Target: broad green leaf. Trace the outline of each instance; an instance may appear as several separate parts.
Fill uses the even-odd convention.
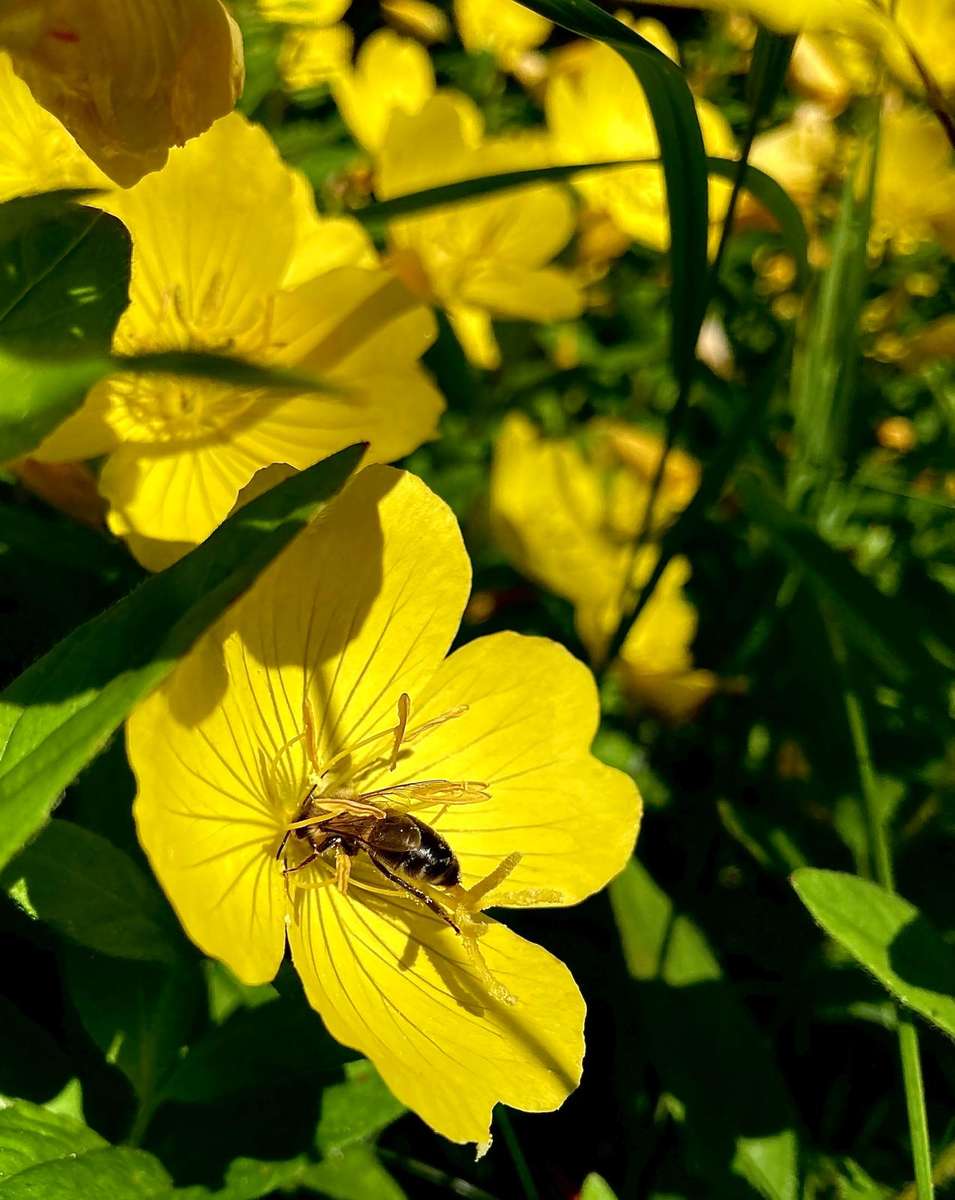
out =
[[[29,914],[53,926],[59,933],[90,949],[122,958],[174,962],[180,955],[183,942],[181,932],[159,890],[132,859],[100,835],[65,820],[53,820],[12,863],[2,876],[2,885]]]
[[[689,918],[679,914],[642,866],[633,861],[611,885],[610,894],[628,968],[640,985],[636,992],[648,1053],[658,1068],[665,1088],[684,1108],[690,1164],[716,1195],[728,1167],[768,1200],[797,1200],[797,1141],[791,1104],[782,1078],[754,1023],[725,978],[703,934]]]
[[[778,224],[784,241],[795,262],[797,283],[799,287],[806,287],[811,273],[808,260],[808,238],[801,212],[784,188],[774,178],[748,163],[742,187],[762,204]],[[738,163],[732,160],[709,156],[707,162],[710,173],[732,182],[739,168]]]
[[[65,1157],[33,1166],[8,1179],[0,1179],[0,1200],[86,1200],[172,1200],[172,1181],[156,1158],[142,1151],[123,1147],[108,1147],[73,1157]]]
[[[128,962],[74,950],[66,956],[66,981],[69,997],[86,1031],[110,1064],[117,1067],[128,1079],[140,1103],[151,1111],[158,1105],[163,1083],[179,1061],[204,999],[201,976],[195,963],[182,963],[170,968],[153,963]]]
[[[259,1090],[272,1084],[277,1079],[325,1079],[331,1084],[340,1079],[342,1065],[355,1055],[330,1038],[318,1016],[302,1002],[282,997],[251,1009],[241,1009],[194,1043],[165,1085],[163,1094],[167,1099],[196,1103],[213,1101],[232,1094]]]
[[[522,0],[525,6],[578,35],[602,41],[621,54],[636,75],[645,92],[657,132],[666,186],[671,236],[671,272],[670,299],[673,323],[672,348],[675,375],[678,380],[688,379],[694,362],[696,345],[706,303],[705,289],[700,285],[707,275],[708,191],[706,157],[693,97],[680,69],[648,41],[588,0]]]
[[[830,601],[840,616],[845,635],[869,658],[873,658],[902,682],[919,675],[929,679],[939,677],[940,669],[921,641],[919,623],[912,620],[903,599],[887,596],[855,568],[849,559],[828,544],[809,521],[788,509],[758,474],[748,470],[737,474],[736,488],[752,520],[770,533],[773,548],[806,574],[817,593]]]
[[[108,1147],[106,1141],[82,1123],[23,1100],[10,1101],[0,1097],[0,1196],[4,1195],[4,1188],[10,1179],[36,1165],[70,1156],[75,1157]]]
[[[797,894],[819,925],[882,983],[897,999],[955,1038],[955,954],[942,937],[914,905],[876,884],[844,873],[802,867],[791,876]]]
[[[0,337],[0,392],[5,398],[0,414],[0,462],[22,455],[35,448],[44,437],[78,408],[93,385],[118,372],[165,374],[215,380],[240,387],[307,392],[319,391],[334,392],[335,386],[316,377],[299,375],[286,370],[263,367],[223,355],[186,351],[159,352],[134,356],[112,356],[103,349],[95,353],[57,357],[35,352],[29,355],[7,351]]]
[[[332,1200],[405,1200],[405,1193],[388,1171],[379,1162],[371,1146],[355,1145],[312,1166],[303,1172],[301,1181],[304,1186],[315,1190]]]
[[[345,1081],[325,1087],[322,1094],[321,1111],[315,1138],[317,1148],[324,1155],[334,1155],[352,1145],[368,1140],[399,1118],[406,1110],[405,1106],[395,1099],[371,1063],[363,1059],[345,1064]]]
[[[602,1177],[595,1173],[591,1173],[584,1180],[580,1193],[579,1200],[617,1200],[616,1195]]]
[[[581,172],[654,163],[659,159],[625,159],[596,163],[563,164],[480,176],[375,202],[350,213],[363,224],[377,226],[395,219],[411,216],[437,208],[474,201],[483,197],[541,182],[565,180]]]
[[[255,578],[343,483],[360,458],[363,447],[352,447],[289,479],[232,515],[208,540],[167,571],[148,580],[107,612],[82,626],[19,677],[0,697],[0,869],[45,823],[61,792],[102,747],[137,702],[160,683],[206,628],[251,585]]]
[[[131,250],[131,240],[122,222],[107,214],[74,204],[75,193],[53,193],[12,200],[0,206],[0,348],[5,353],[58,357],[108,351],[117,321],[128,302]]]

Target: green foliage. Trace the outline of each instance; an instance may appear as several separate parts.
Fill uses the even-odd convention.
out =
[[[818,924],[899,1000],[955,1038],[955,955],[949,945],[914,905],[873,882],[839,872],[806,868],[796,871],[792,881],[798,895]]]
[[[78,630],[20,677],[0,698],[0,866],[6,863],[45,822],[61,791],[103,746],[136,702],[162,680],[199,635],[250,585],[257,575],[343,482],[360,457],[360,449],[346,450],[291,479],[234,514],[206,543],[165,573],[148,581],[108,612]]]

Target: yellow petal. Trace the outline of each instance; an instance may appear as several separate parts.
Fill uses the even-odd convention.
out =
[[[76,462],[98,457],[111,451],[117,444],[118,438],[109,421],[110,401],[108,390],[97,386],[90,394],[79,409],[62,423],[32,452],[32,456],[41,461],[57,463]]]
[[[549,1111],[559,1106],[579,1081],[582,1060],[584,1003],[568,970],[550,954],[498,924],[489,921],[479,942],[488,970],[517,1000],[510,1005],[492,997],[453,931],[398,893],[378,897],[354,887],[346,898],[331,888],[299,894],[288,932],[293,958],[309,999],[337,1039],[369,1056],[394,1094],[443,1135],[457,1142],[488,1142],[492,1107],[498,1101],[526,1111]]]
[[[792,33],[802,30],[820,29],[877,38],[884,35],[888,22],[887,17],[869,0],[802,0],[798,5],[787,0],[700,0],[699,7],[721,10],[745,10],[762,23],[779,32]],[[683,0],[661,0],[666,5],[681,5]]]
[[[0,202],[19,196],[64,188],[108,187],[108,180],[76,143],[60,122],[36,101],[25,83],[15,74],[9,55],[0,50]]]
[[[297,227],[292,172],[285,167],[268,135],[236,112],[182,149],[172,151],[166,167],[126,192],[114,192],[98,205],[121,219],[129,229],[134,242],[131,302],[117,332],[117,348],[124,352],[187,347],[213,349],[243,349],[242,338],[258,328],[265,317],[270,293],[279,287],[293,250]]]
[[[333,94],[340,112],[354,137],[367,150],[373,153],[379,149],[394,111],[414,114],[421,109],[434,92],[435,82],[430,58],[423,46],[386,28],[375,32],[363,43],[353,69],[345,71],[333,83]]]
[[[501,261],[485,271],[477,270],[461,291],[465,299],[502,317],[523,318],[539,321],[567,320],[579,315],[583,307],[583,297],[577,284],[569,274],[557,268],[526,269],[516,264],[511,267]]]
[[[447,315],[453,330],[470,362],[476,366],[489,370],[497,369],[500,365],[501,359],[500,350],[494,333],[490,315],[481,308],[460,303],[448,305]]]
[[[219,0],[66,0],[49,6],[32,42],[19,38],[11,48],[16,69],[40,103],[62,122],[89,156],[110,177],[126,187],[136,182],[143,174],[161,167],[171,146],[187,142],[231,110],[241,90],[243,74],[241,43],[237,27]]]
[[[298,25],[328,26],[339,20],[349,8],[350,0],[258,0],[259,10],[263,17],[274,22]]]
[[[393,773],[382,773],[376,786],[407,780],[440,779],[483,782],[491,799],[452,807],[434,820],[427,809],[420,814],[440,831],[460,858],[465,886],[475,884],[514,851],[524,856],[513,872],[493,895],[495,904],[572,904],[601,888],[622,868],[632,852],[639,821],[640,799],[632,779],[592,758],[589,748],[600,718],[597,691],[591,672],[564,648],[546,639],[502,633],[475,640],[449,656],[420,696],[412,695],[414,724],[426,722],[462,704],[468,710],[414,742]]]
[[[207,635],[161,688],[134,711],[127,725],[127,749],[137,785],[134,813],[138,835],[155,874],[190,937],[206,953],[224,962],[247,984],[265,983],[274,976],[283,955],[285,894],[281,873],[274,858],[282,820],[257,748],[270,745],[253,701],[236,687],[224,687],[225,672],[240,680],[244,667],[241,645],[234,639],[223,649],[220,636]]]
[[[320,275],[342,266],[374,267],[377,263],[377,256],[369,236],[357,221],[350,217],[328,218],[318,215],[312,186],[300,171],[292,171],[292,202],[295,214],[295,236],[293,253],[282,281],[283,289],[290,290]]]
[[[450,35],[450,23],[447,16],[441,9],[425,0],[381,0],[382,15],[401,31],[414,36],[426,44],[447,41]]]
[[[353,34],[349,26],[340,23],[327,28],[290,28],[283,41],[279,57],[279,69],[286,86],[292,93],[317,87],[335,79],[348,68],[352,54]]]
[[[455,20],[462,42],[468,51],[491,51],[506,68],[518,55],[542,44],[548,37],[552,27],[551,22],[512,0],[454,0]]]

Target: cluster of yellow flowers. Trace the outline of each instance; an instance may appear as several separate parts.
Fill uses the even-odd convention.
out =
[[[454,20],[465,48],[490,54],[542,98],[547,128],[515,135],[488,134],[478,107],[462,93],[438,88],[425,43],[449,36],[447,17],[422,0],[384,0],[391,27],[371,34],[353,59],[346,0],[258,0],[258,18],[286,26],[280,64],[290,91],[327,83],[382,201],[469,178],[548,165],[637,160],[634,165],[572,172],[569,187],[548,182],[391,220],[383,255],[353,217],[320,217],[307,179],[283,161],[267,133],[233,110],[244,74],[238,28],[221,0],[0,0],[0,200],[68,186],[96,189],[88,203],[122,220],[133,240],[131,299],[114,335],[116,353],[200,349],[316,376],[325,391],[293,394],[177,377],[120,375],[101,383],[31,457],[51,465],[97,459],[108,524],[148,569],[163,569],[206,538],[249,493],[355,442],[368,443],[362,471],[132,717],[128,737],[139,837],[190,937],[249,984],[271,979],[288,944],[309,998],[336,1037],[371,1057],[396,1095],[449,1138],[486,1143],[495,1102],[535,1111],[557,1107],[580,1078],[584,1003],[564,966],[483,914],[489,906],[570,905],[603,886],[628,859],[641,808],[633,781],[590,755],[599,706],[591,672],[555,643],[506,633],[475,640],[446,658],[470,589],[470,563],[451,510],[415,477],[387,466],[436,436],[444,402],[420,361],[437,334],[432,307],[443,310],[471,362],[487,370],[500,365],[494,318],[563,321],[581,314],[592,273],[633,242],[664,251],[670,239],[660,166],[649,106],[630,68],[606,45],[576,42],[544,55],[551,24],[510,0],[454,0]],[[659,535],[690,501],[700,481],[696,462],[674,451],[648,513],[663,444],[644,428],[595,419],[576,438],[546,439],[522,413],[504,418],[490,479],[492,530],[518,570],[573,604],[578,635],[594,666],[603,666],[615,630],[657,560]],[[624,642],[615,670],[627,695],[676,721],[691,716],[716,683],[690,659],[697,616],[683,592],[691,568],[677,557]],[[901,108],[888,124],[876,216],[918,222],[937,235],[950,220],[951,159],[927,113]],[[755,158],[811,206],[835,146],[831,129],[803,113],[757,143]],[[801,22],[878,41],[888,18],[864,4],[817,3],[800,7]],[[696,102],[708,152],[732,157],[735,139],[717,108]],[[902,198],[891,174],[929,154],[937,181]],[[662,24],[641,20],[636,28],[675,61],[678,52]],[[750,11],[788,29],[787,6],[765,0]],[[714,180],[710,202],[715,231],[726,211],[727,184]],[[914,2],[898,9],[913,42],[924,28]],[[423,857],[416,883],[393,867],[411,852]],[[582,268],[557,262],[577,231]],[[886,54],[901,74],[912,62]]]

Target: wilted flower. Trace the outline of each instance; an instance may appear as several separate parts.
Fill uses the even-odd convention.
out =
[[[445,659],[468,595],[471,571],[456,522],[447,506],[413,476],[380,466],[363,471],[202,640],[128,722],[128,752],[138,785],[134,811],[142,847],[192,940],[250,985],[272,979],[288,942],[308,999],[336,1038],[371,1058],[395,1095],[449,1139],[486,1143],[495,1102],[531,1111],[554,1110],[578,1083],[583,1049],[583,1003],[573,979],[559,960],[483,914],[487,907],[571,905],[603,886],[628,860],[638,824],[640,801],[632,781],[589,755],[599,713],[596,691],[588,670],[555,642],[505,633],[473,641]],[[436,870],[415,872],[427,855],[430,846]]]
[[[219,0],[0,0],[0,45],[10,52],[15,70],[28,85],[38,101],[64,124],[90,158],[115,181],[127,186],[164,164],[169,147],[187,142],[233,108],[244,78],[239,30]]]
[[[500,360],[491,322],[493,316],[548,321],[578,316],[583,303],[579,291],[567,272],[548,264],[570,239],[576,222],[571,197],[561,186],[534,185],[488,198],[468,201],[390,222],[389,235],[394,267],[417,294],[444,308],[470,359],[480,366],[495,367]],[[379,157],[376,190],[382,199],[488,174],[525,169],[536,145],[530,141],[483,138],[481,115],[465,97],[447,93],[435,95],[416,116],[394,113]]]
[[[454,15],[460,38],[467,51],[489,51],[507,71],[512,69],[527,52],[535,49],[547,39],[552,28],[552,23],[514,0],[454,0]]]
[[[352,220],[319,220],[305,180],[282,163],[266,133],[233,113],[182,150],[173,151],[166,167],[128,191],[112,193],[100,205],[123,220],[134,238],[131,301],[116,330],[113,349],[120,354],[183,350],[229,353],[263,365],[297,368],[328,380],[335,390],[324,394],[278,392],[217,382],[152,375],[120,375],[94,388],[81,409],[50,436],[34,456],[58,462],[108,455],[100,475],[101,491],[110,504],[109,525],[150,569],[162,568],[209,534],[229,514],[241,490],[261,468],[280,462],[300,470],[348,444],[367,439],[372,462],[401,457],[432,435],[443,403],[416,361],[435,335],[433,317],[391,273],[376,266],[373,250]]]
[[[556,57],[546,94],[546,110],[557,162],[576,163],[659,158],[659,145],[651,113],[642,87],[624,59],[605,44],[590,42],[577,44]],[[661,250],[669,246],[669,223],[664,180],[660,164],[652,164],[583,172],[572,181],[591,211],[607,215],[619,229],[643,244]],[[730,128],[721,113],[707,101],[697,100],[697,110],[708,154],[733,157],[735,150]],[[716,179],[710,184],[711,218],[715,225],[723,218],[729,185]],[[652,33],[655,40],[675,56],[676,49],[658,22],[640,22],[640,33]]]
[[[15,73],[9,56],[0,50],[0,203],[15,197],[66,188],[107,187],[111,183],[82,150],[60,122],[36,101],[27,85]]]
[[[372,154],[382,146],[393,113],[400,112],[412,116],[420,112],[435,91],[434,71],[427,51],[417,41],[401,37],[389,29],[375,31],[362,45],[354,66],[344,69],[333,82],[332,91],[340,112],[356,140]]]
[[[594,421],[586,430],[583,445],[568,439],[544,439],[526,417],[515,413],[506,418],[496,441],[490,495],[492,529],[503,550],[524,574],[573,603],[577,632],[595,663],[602,664],[618,622],[656,562],[658,550],[651,543],[635,556],[633,548],[646,517],[651,485],[663,448],[659,438],[638,428],[611,421]],[[626,637],[619,666],[626,688],[643,702],[671,716],[688,716],[713,689],[714,679],[708,672],[693,672],[689,648],[696,630],[696,615],[681,591],[689,576],[689,563],[678,557],[668,565],[652,598]],[[694,460],[677,450],[670,455],[654,508],[653,532],[659,532],[687,505],[698,487],[699,469]]]

